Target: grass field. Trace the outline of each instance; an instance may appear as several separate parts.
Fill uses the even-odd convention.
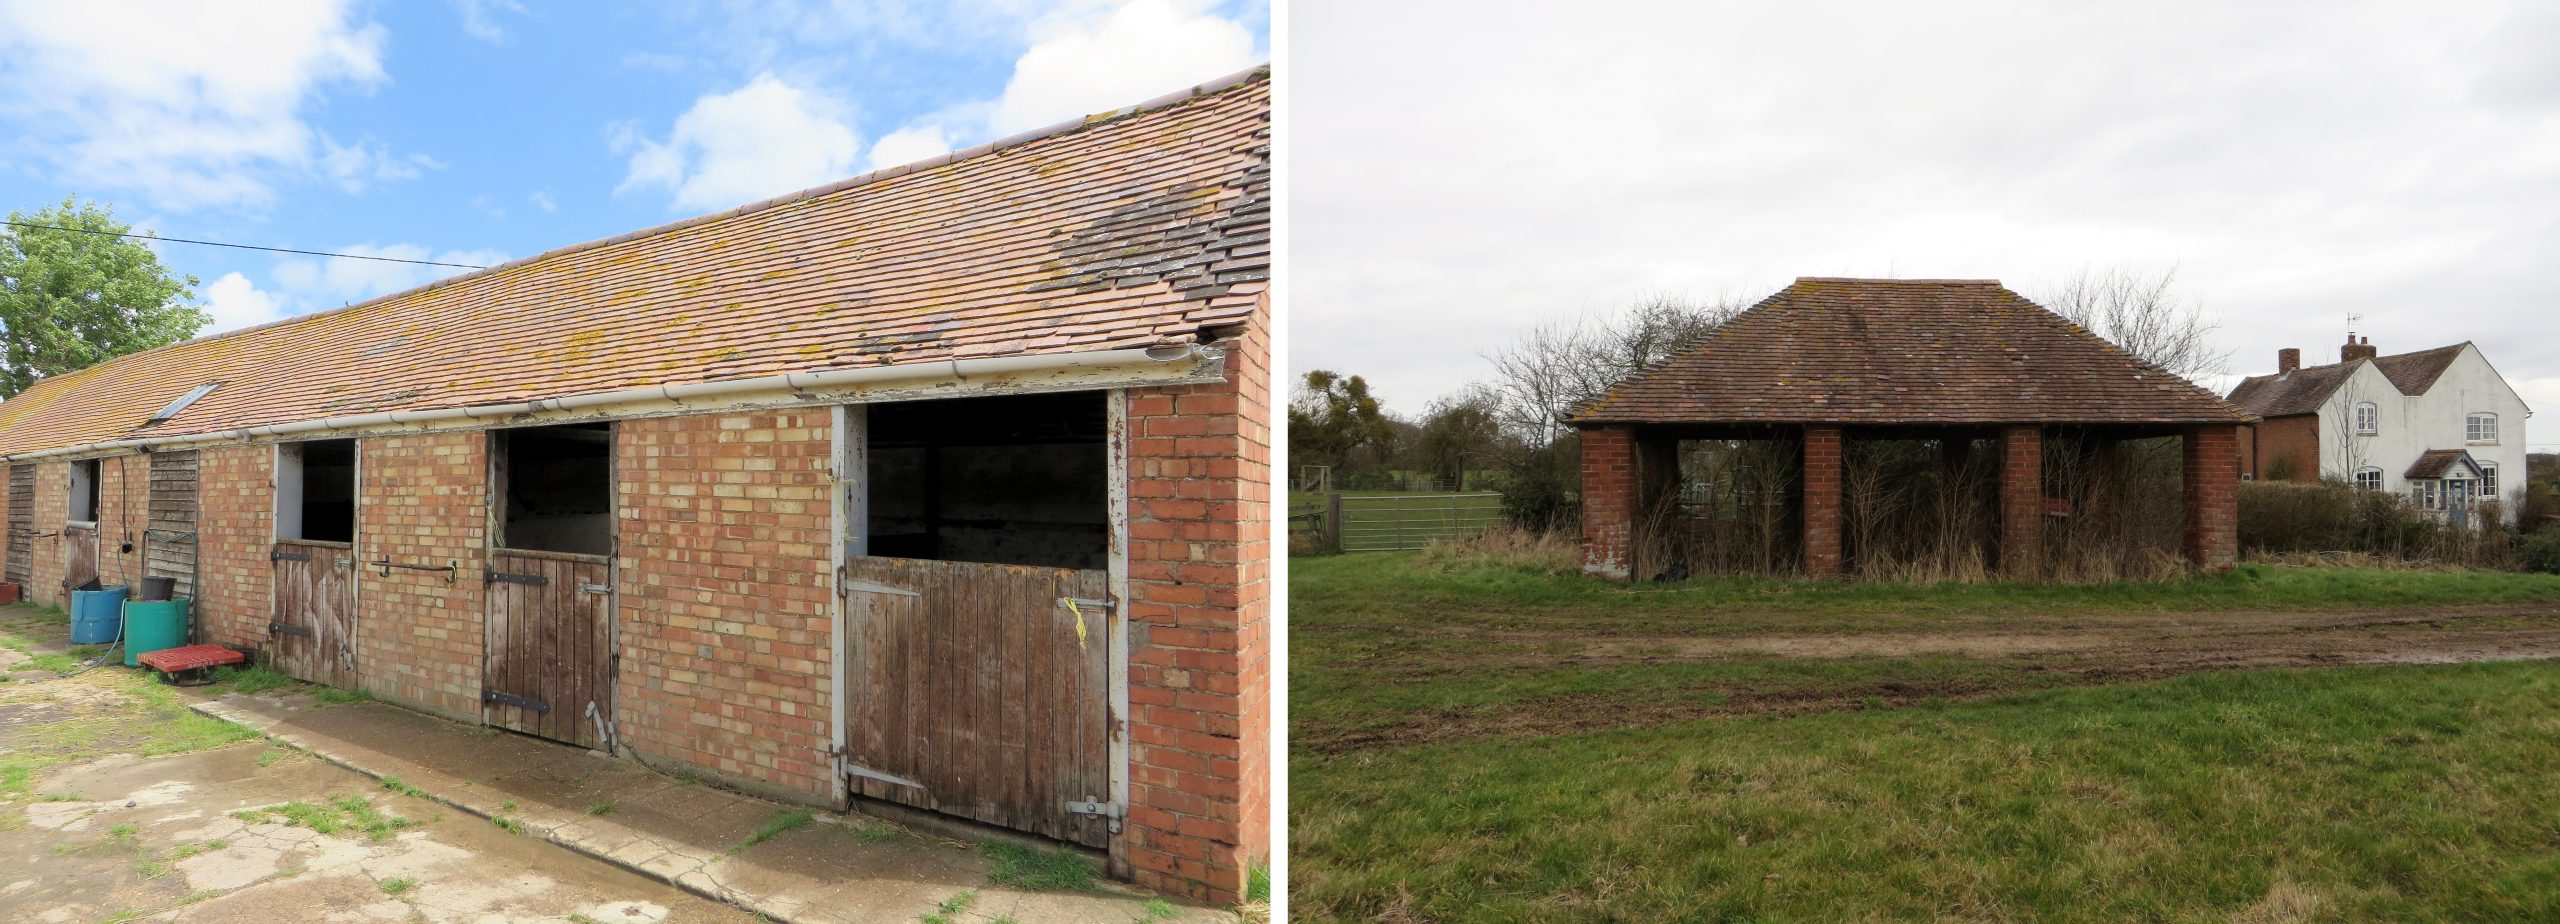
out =
[[[1307,556],[1292,560],[1292,916],[1312,920],[2560,920],[2560,666],[2545,661],[2294,669],[2282,665],[2560,655],[2560,578],[2484,573],[2250,569],[2179,584],[2082,587],[1848,585],[1747,580],[1630,587],[1517,569],[1421,567],[1414,555]]]

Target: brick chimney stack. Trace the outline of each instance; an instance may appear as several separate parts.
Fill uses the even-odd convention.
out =
[[[2350,333],[2347,343],[2341,347],[2341,362],[2349,362],[2359,359],[2374,359],[2379,352],[2369,344],[2369,338],[2358,338]]]
[[[2300,369],[2301,351],[2297,348],[2281,348],[2278,353],[2278,373],[2288,373]]]

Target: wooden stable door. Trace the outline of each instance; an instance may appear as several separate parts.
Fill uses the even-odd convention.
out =
[[[500,549],[492,551],[486,581],[484,716],[491,725],[603,750],[611,743],[613,655],[610,625],[611,563],[605,556]]]
[[[1116,628],[1106,571],[857,556],[846,561],[844,589],[849,676],[847,758],[854,793],[1096,847],[1108,847],[1111,826],[1106,808],[1116,803],[1110,768],[1112,726],[1108,669]]]
[[[271,550],[274,579],[274,606],[265,655],[270,666],[292,677],[350,690],[357,687],[353,550],[349,543],[277,539]]]
[[[32,580],[36,529],[34,525],[35,467],[30,463],[9,466],[7,535],[5,565],[0,567],[0,580],[18,583],[29,596],[33,596]]]
[[[63,561],[62,572],[63,583],[62,587],[66,594],[99,577],[99,531],[95,526],[83,527],[66,526],[61,532]]]

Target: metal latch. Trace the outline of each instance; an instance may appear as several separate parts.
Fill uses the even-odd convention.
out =
[[[581,582],[577,587],[581,592],[593,594],[605,594],[610,592],[611,588],[608,584],[586,583]]]
[[[311,559],[308,553],[299,552],[271,551],[271,562],[278,561],[290,561],[307,562]]]
[[[487,571],[484,578],[486,583],[513,583],[534,586],[546,586],[549,582],[547,576],[543,575],[510,573],[497,571]]]
[[[307,627],[292,626],[271,622],[267,627],[269,636],[282,635],[293,635],[307,637],[316,637],[315,631]]]
[[[924,788],[921,783],[883,772],[847,763],[844,768],[847,775],[878,780],[896,785],[914,788],[920,790]]]
[[[539,713],[547,713],[550,707],[547,703],[515,696],[490,689],[483,689],[483,703],[495,702],[515,706]]]
[[[1109,819],[1111,828],[1116,834],[1119,829],[1124,813],[1122,806],[1115,802],[1075,801],[1064,802],[1064,809],[1070,814],[1091,815],[1101,816]]]

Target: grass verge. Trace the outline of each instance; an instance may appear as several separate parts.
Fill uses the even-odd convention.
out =
[[[2560,919],[2560,866],[2549,836],[2560,820],[2560,664],[2520,663],[2222,673],[1895,710],[1701,722],[1644,730],[1292,757],[1293,790],[1320,794],[1292,804],[1292,910],[1306,919],[1643,920],[2029,919],[2057,921],[2323,919],[2423,921]]]
[[[1040,848],[1021,844],[990,840],[978,843],[978,849],[995,861],[986,881],[993,885],[1036,891],[1088,892],[1100,889],[1096,873],[1091,863],[1069,851]]]

